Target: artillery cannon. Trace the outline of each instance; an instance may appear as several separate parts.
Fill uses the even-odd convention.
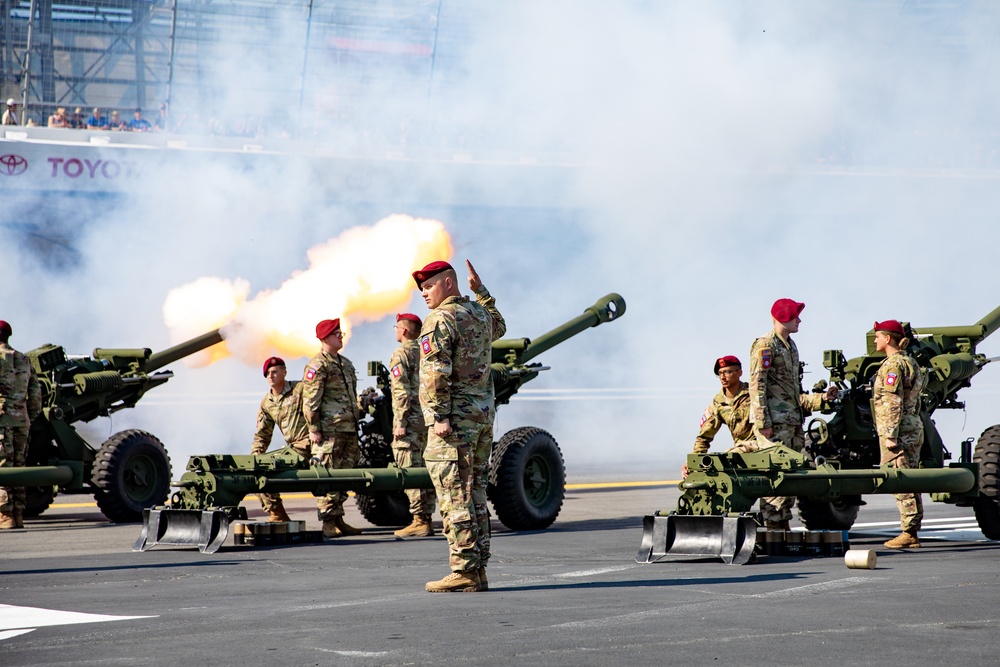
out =
[[[149,349],[95,349],[90,357],[68,356],[62,346],[48,344],[27,352],[42,389],[42,413],[31,423],[26,468],[0,468],[0,478],[7,484],[27,486],[26,517],[38,516],[49,507],[58,490],[67,493],[92,493],[103,514],[112,522],[133,522],[141,519],[143,509],[165,501],[169,492],[170,462],[162,443],[149,432],[133,429],[116,433],[96,449],[77,432],[73,425],[78,422],[87,422],[133,406],[151,389],[167,382],[174,373],[160,370],[169,364],[223,341],[218,329],[163,351],[154,353]]]
[[[393,416],[388,373],[381,362],[369,362],[369,374],[377,378],[378,389],[368,388],[359,397],[368,415],[361,425],[362,462],[353,470],[330,470],[315,466],[289,448],[261,455],[192,456],[168,507],[158,507],[144,512],[143,530],[133,549],[140,552],[154,545],[197,546],[206,554],[217,550],[227,536],[230,522],[247,519],[246,509],[239,504],[250,493],[293,491],[309,492],[318,497],[332,491],[354,491],[359,509],[368,522],[378,526],[399,526],[410,520],[405,488],[433,488],[426,468],[399,469],[394,465],[391,449]],[[560,449],[552,436],[538,427],[519,427],[508,432],[495,444],[490,461],[488,494],[499,521],[512,530],[541,530],[552,524],[560,512],[565,492],[565,469]],[[521,386],[549,368],[530,361],[541,353],[587,329],[620,318],[627,308],[623,297],[611,293],[597,301],[580,316],[536,338],[501,339],[493,343],[491,374],[498,404],[506,404]]]
[[[973,507],[980,528],[988,539],[1000,540],[1000,424],[985,429],[973,453],[971,438],[962,443],[958,463],[947,463],[952,457],[931,418],[935,410],[964,408],[956,396],[991,359],[977,353],[975,347],[1000,326],[1000,307],[970,326],[911,329],[909,322],[902,325],[911,341],[905,352],[912,355],[930,380],[921,396],[920,415],[925,428],[919,469],[897,470],[879,466],[880,450],[872,412],[872,382],[885,355],[875,350],[874,331],[868,331],[866,355],[847,360],[841,350],[826,350],[823,364],[830,372],[830,381],[840,388],[840,397],[822,411],[833,416],[829,421],[816,417],[806,427],[806,448],[800,453],[778,445],[753,454],[690,454],[687,461],[692,473],[678,486],[683,492],[675,512],[661,512],[645,518],[643,540],[637,560],[648,563],[666,555],[716,555],[731,563],[749,558],[758,523],[749,510],[756,498],[767,496],[796,496],[800,521],[810,530],[846,530],[852,526],[863,503],[863,493],[931,493],[931,500]],[[816,384],[814,391],[826,390],[826,380]]]

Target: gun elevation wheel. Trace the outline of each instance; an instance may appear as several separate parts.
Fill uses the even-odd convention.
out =
[[[798,511],[800,520],[808,530],[847,530],[851,528],[856,520],[859,510],[859,505],[840,500],[831,502],[825,501],[816,501],[803,498],[798,498]]]
[[[547,431],[533,427],[519,427],[505,434],[495,446],[490,461],[488,496],[500,521],[511,530],[540,530],[548,527],[555,521],[561,509],[565,492],[565,472],[563,459],[557,443]]]
[[[97,453],[94,463],[91,481],[96,490],[95,499],[101,512],[112,522],[125,523],[141,521],[143,510],[166,501],[169,492],[171,468],[169,458],[163,444],[155,436],[140,430],[127,430],[116,434],[103,443]]]
[[[977,522],[985,537],[991,540],[1000,540],[1000,424],[986,428],[978,440],[973,459],[979,466],[979,496],[975,499],[973,507]]]

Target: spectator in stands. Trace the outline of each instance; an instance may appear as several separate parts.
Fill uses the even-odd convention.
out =
[[[158,116],[154,121],[154,129],[157,131],[167,131],[167,115],[168,107],[166,102],[162,102],[159,108]]]
[[[108,128],[113,131],[118,131],[127,130],[128,128],[127,124],[121,118],[118,110],[112,110]]]
[[[108,119],[102,115],[100,108],[93,108],[93,115],[87,120],[86,129],[91,130],[106,130],[110,129]]]
[[[2,116],[2,125],[6,126],[9,125],[18,125],[19,123],[16,108],[17,104],[15,98],[9,98],[6,102],[6,108]]]
[[[65,128],[71,126],[66,116],[66,109],[60,106],[48,119],[47,126],[51,128]]]
[[[77,129],[86,129],[86,124],[81,107],[76,107],[73,114],[69,118],[69,127]]]
[[[134,112],[134,118],[128,122],[128,130],[135,132],[148,132],[152,130],[152,127],[148,121],[142,117],[142,112],[140,108],[136,108]]]

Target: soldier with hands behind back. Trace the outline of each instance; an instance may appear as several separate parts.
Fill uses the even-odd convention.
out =
[[[437,497],[449,546],[449,564],[452,572],[441,580],[428,582],[425,587],[428,592],[477,591],[488,590],[486,569],[490,555],[490,528],[486,494],[486,480],[488,461],[493,442],[494,390],[490,373],[492,342],[505,334],[506,325],[492,298],[470,262],[466,261],[469,274],[469,286],[476,295],[475,302],[461,295],[455,270],[447,262],[437,261],[412,274],[431,312],[425,320],[420,335],[420,403],[429,432],[425,458]]]
[[[322,350],[306,364],[303,380],[303,413],[308,426],[312,457],[329,469],[353,469],[361,458],[358,435],[360,412],[357,394],[357,374],[351,361],[339,353],[343,346],[343,336],[339,319],[320,321],[316,327],[316,336],[321,342]],[[346,492],[333,492],[318,501],[318,517],[323,523],[324,537],[334,537],[359,535],[362,531],[345,523],[343,503],[347,496]]]
[[[923,440],[923,426],[920,416],[920,394],[926,383],[926,378],[916,361],[908,354],[902,352],[910,343],[901,324],[894,319],[874,323],[875,350],[886,354],[886,359],[881,363],[872,386],[875,423],[881,449],[881,465],[897,468],[919,468],[919,456]],[[883,544],[890,549],[920,548],[918,535],[923,516],[922,500],[919,493],[894,494],[901,518],[901,534]]]
[[[0,321],[0,467],[21,467],[25,465],[28,448],[30,423],[41,413],[41,388],[28,357],[8,344],[13,330],[6,321]],[[26,504],[26,487],[0,486],[0,529],[24,528],[23,515]]]

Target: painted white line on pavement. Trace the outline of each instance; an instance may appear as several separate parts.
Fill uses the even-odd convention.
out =
[[[635,568],[638,565],[629,565],[627,566],[619,566],[579,571],[556,574],[550,575],[556,578],[564,578],[583,577],[622,571]]]
[[[155,616],[115,616],[84,613],[0,604],[0,639],[7,639],[36,629],[40,627],[128,620],[157,617]]]

